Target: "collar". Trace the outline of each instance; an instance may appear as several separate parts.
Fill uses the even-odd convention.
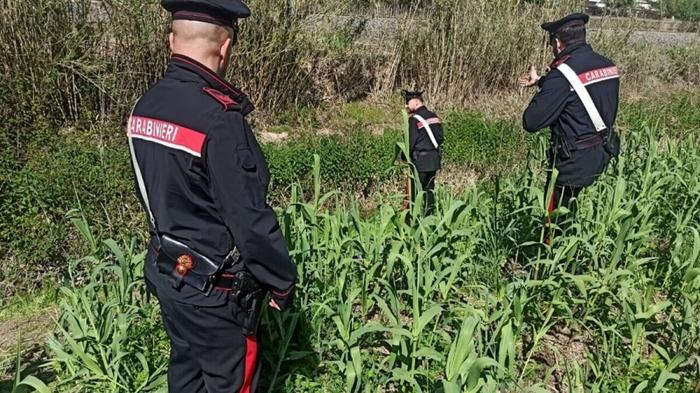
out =
[[[205,81],[209,86],[228,96],[236,102],[239,107],[240,112],[245,116],[251,113],[254,109],[253,105],[246,94],[222,78],[207,67],[192,58],[178,54],[173,54],[170,61],[170,65],[187,70],[195,74]]]
[[[565,57],[570,57],[571,54],[580,50],[592,50],[592,48],[589,44],[582,42],[580,43],[574,44],[566,48],[555,57],[555,62],[559,61],[560,60]]]
[[[421,107],[416,108],[416,110],[410,113],[411,115],[414,114],[418,113],[418,112],[423,110],[427,110],[426,106],[424,104],[420,106]]]
[[[568,47],[556,56],[552,63],[550,64],[549,69],[554,69],[563,63],[569,60],[575,52],[592,51],[592,47],[586,43],[577,43],[579,44],[574,44]]]

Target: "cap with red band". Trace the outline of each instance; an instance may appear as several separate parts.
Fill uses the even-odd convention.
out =
[[[243,1],[237,0],[161,0],[161,5],[167,10],[172,13],[173,20],[194,20],[224,26],[234,26],[237,20],[249,17],[251,12],[247,5]]]
[[[554,35],[560,31],[565,28],[576,26],[585,26],[589,22],[590,18],[587,14],[580,13],[576,13],[567,16],[559,20],[542,24],[541,27],[552,35]]]

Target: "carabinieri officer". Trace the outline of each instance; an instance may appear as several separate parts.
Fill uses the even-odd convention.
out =
[[[557,21],[543,24],[542,28],[549,33],[549,41],[555,56],[547,74],[541,78],[532,66],[529,73],[519,79],[519,85],[526,87],[538,86],[539,90],[525,111],[523,117],[523,127],[531,133],[547,127],[551,128],[551,147],[549,151],[550,168],[557,168],[558,174],[547,210],[551,213],[559,206],[576,207],[571,204],[584,188],[594,183],[603,172],[611,159],[619,153],[619,140],[614,130],[614,126],[618,110],[620,81],[617,66],[609,59],[595,52],[586,40],[586,26],[590,16],[583,14],[573,14]],[[547,184],[553,180],[550,172]]]
[[[162,6],[172,13],[172,31],[169,36],[172,57],[164,77],[142,96],[134,108],[128,122],[128,134],[135,176],[142,204],[150,219],[152,240],[145,264],[145,275],[149,289],[158,297],[171,346],[168,380],[169,392],[206,392],[210,393],[254,392],[258,379],[260,357],[256,328],[261,303],[269,291],[269,305],[278,310],[287,308],[291,303],[296,273],[274,211],[265,200],[270,175],[263,154],[245,117],[254,109],[246,95],[224,79],[233,47],[238,37],[237,21],[250,15],[250,9],[240,0],[207,0],[195,1],[161,0]]]
[[[414,92],[403,90],[402,94],[405,100],[405,108],[410,115],[409,122],[409,149],[412,161],[416,168],[422,188],[425,193],[425,214],[432,214],[435,207],[435,201],[434,190],[437,171],[441,169],[442,152],[441,150],[444,138],[442,123],[440,118],[426,107],[423,97],[421,92]]]

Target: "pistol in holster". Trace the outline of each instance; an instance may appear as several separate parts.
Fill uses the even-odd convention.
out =
[[[572,158],[574,149],[566,138],[559,137],[555,137],[554,141],[553,150],[557,158],[561,160],[566,160]]]
[[[257,332],[261,314],[267,292],[260,284],[258,280],[250,273],[246,270],[235,273],[230,299],[234,304],[234,318],[241,328],[246,336],[254,336]]]
[[[602,136],[604,143],[603,145],[606,152],[613,158],[615,158],[619,156],[621,152],[621,142],[619,134],[613,129],[608,129],[602,132]]]

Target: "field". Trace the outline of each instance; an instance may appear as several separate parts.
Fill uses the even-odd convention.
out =
[[[549,246],[543,245],[545,133],[530,136],[521,130],[519,116],[532,91],[515,90],[513,80],[530,64],[545,65],[550,56],[536,28],[540,21],[579,7],[573,2],[507,2],[495,9],[488,0],[382,1],[249,1],[256,14],[246,23],[231,78],[242,83],[260,107],[252,119],[273,173],[270,194],[301,277],[293,311],[283,313],[265,312],[261,329],[264,348],[262,390],[270,392],[700,392],[700,216],[700,42],[665,45],[634,42],[634,34],[649,22],[621,18],[597,20],[592,44],[621,64],[624,90],[618,126],[624,140],[624,152],[596,185],[582,193],[576,215],[563,209],[556,213],[568,228]],[[33,3],[11,0],[0,11],[0,50],[0,149],[0,358],[0,392],[163,392],[168,344],[155,300],[146,293],[142,279],[146,221],[136,201],[121,124],[126,109],[158,76],[167,59],[163,39],[167,20],[155,4],[133,1],[104,2],[40,0]],[[439,176],[437,215],[423,218],[420,209],[402,210],[404,169],[395,159],[402,137],[400,87],[421,86],[446,123],[445,169]],[[378,44],[366,26],[390,19],[392,38]],[[439,30],[414,29],[411,22],[424,13]],[[683,28],[692,37],[692,22]]]
[[[492,179],[457,196],[441,189],[439,212],[435,217],[421,217],[420,209],[405,211],[396,208],[401,195],[389,196],[373,215],[363,217],[357,204],[344,202],[335,193],[321,194],[320,160],[315,164],[315,190],[307,200],[295,185],[288,206],[280,212],[280,219],[300,273],[299,296],[294,310],[284,314],[266,313],[261,331],[266,349],[264,391],[322,392],[418,391],[471,392],[616,391],[691,392],[697,387],[698,375],[700,286],[700,159],[696,135],[676,143],[651,126],[634,130],[625,142],[627,151],[600,183],[585,193],[575,221],[564,210],[557,213],[574,222],[549,248],[541,243],[544,200],[538,173],[526,169],[518,175]],[[93,238],[84,220],[77,221],[95,253],[74,263],[71,270],[93,266],[87,283],[75,283],[61,290],[62,315],[56,335],[48,342],[58,386],[84,391],[151,391],[162,385],[167,344],[158,323],[158,314],[140,279],[144,253],[131,245]],[[544,141],[532,153],[532,166],[537,168]]]

